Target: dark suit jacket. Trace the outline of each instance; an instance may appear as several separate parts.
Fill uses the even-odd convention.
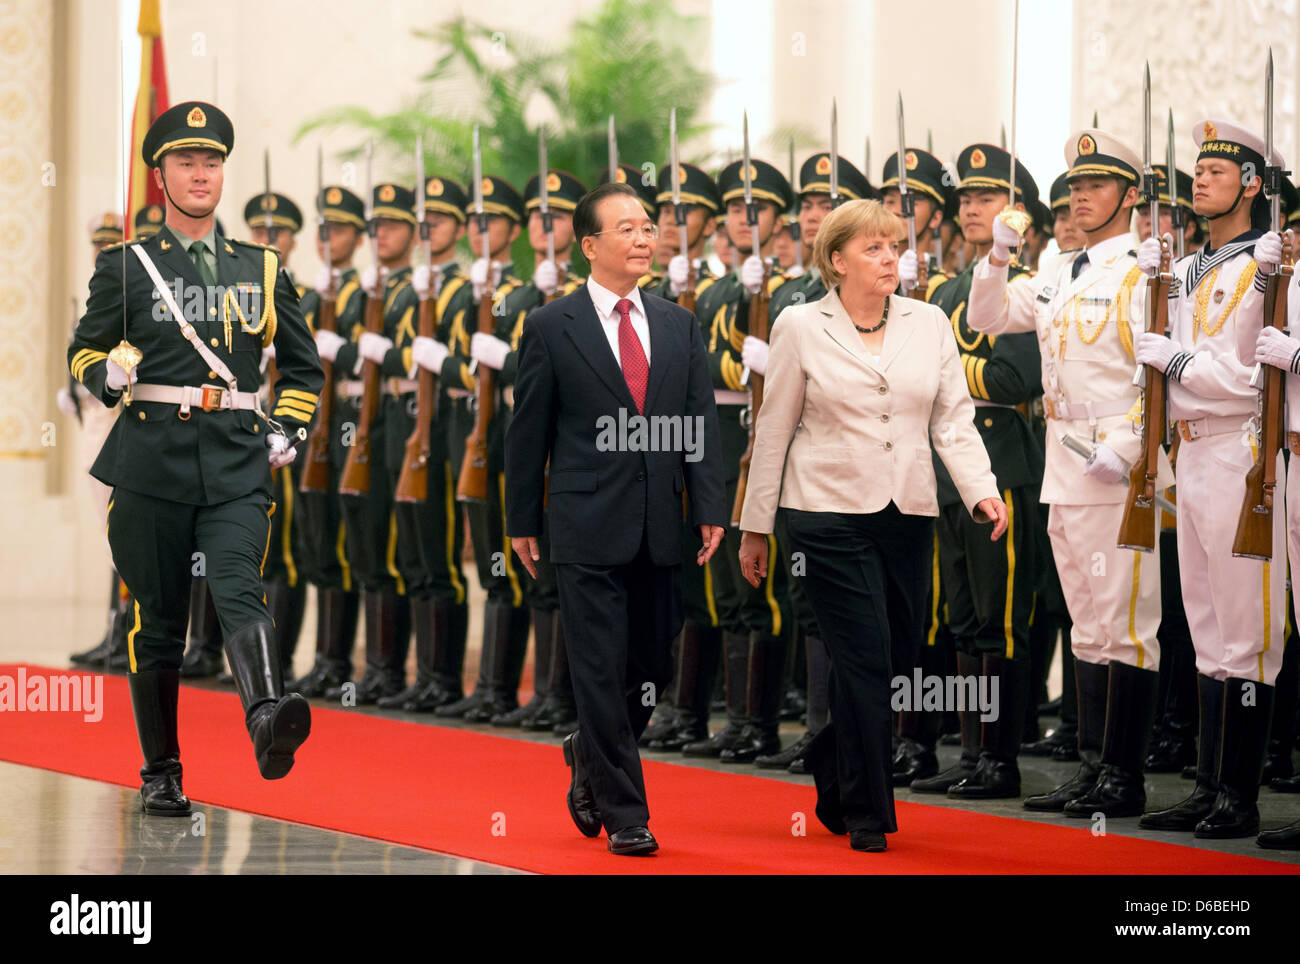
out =
[[[512,537],[541,536],[547,457],[550,461],[548,518],[551,562],[619,566],[635,559],[645,533],[652,562],[662,566],[681,562],[682,491],[689,493],[692,525],[727,525],[729,509],[725,504],[720,438],[706,351],[694,314],[668,301],[642,292],[650,334],[650,364],[645,413],[650,426],[671,425],[655,416],[673,417],[684,433],[689,419],[700,459],[687,462],[683,444],[670,451],[645,451],[630,431],[621,450],[604,450],[637,410],[585,285],[574,292],[532,312],[524,326],[515,389],[515,411],[506,439],[506,491],[507,533]]]

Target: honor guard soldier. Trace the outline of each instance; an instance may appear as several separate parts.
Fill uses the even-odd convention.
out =
[[[913,196],[915,210],[917,257],[929,256],[930,264],[926,290],[917,294],[928,300],[938,286],[948,280],[942,265],[936,263],[933,254],[935,243],[947,212],[954,204],[953,178],[940,160],[930,152],[917,148],[907,148],[904,159],[909,191]],[[889,212],[902,216],[898,153],[894,152],[886,160],[882,171],[881,202]]]
[[[143,241],[148,240],[158,233],[163,226],[166,213],[162,205],[151,204],[143,207],[136,213],[133,223],[133,239]]]
[[[191,807],[183,792],[177,725],[179,678],[192,567],[197,552],[206,569],[260,773],[269,780],[286,776],[310,728],[309,704],[298,694],[285,695],[271,618],[261,595],[260,568],[275,510],[270,471],[291,462],[314,414],[323,375],[294,290],[274,250],[226,239],[215,232],[213,212],[221,196],[225,160],[234,143],[231,121],[213,105],[191,101],[176,105],[159,116],[142,141],[142,156],[167,198],[166,227],[150,239],[104,250],[97,261],[86,309],[67,356],[72,373],[107,405],[126,404],[91,472],[114,490],[108,513],[108,537],[118,571],[136,599],[128,643],[132,702],[144,758],[142,800],[146,814],[185,815]],[[261,349],[274,344],[281,372],[269,418],[258,404]],[[190,313],[179,306],[172,292],[179,291]]]
[[[726,215],[727,236],[738,268],[697,291],[696,311],[708,350],[720,425],[728,504],[733,503],[740,475],[740,459],[748,444],[749,395],[742,380],[744,373],[741,351],[748,328],[748,302],[766,285],[769,297],[785,282],[783,274],[766,263],[780,218],[793,204],[792,190],[784,175],[771,164],[753,158],[749,171],[757,214],[757,231],[748,222],[742,161],[731,162],[719,175],[718,184]],[[779,752],[779,714],[784,685],[786,644],[790,634],[786,567],[774,564],[759,588],[752,588],[739,571],[739,528],[730,527],[709,572],[723,632],[723,660],[728,724],[713,737],[684,745],[684,755],[722,758],[723,762],[752,762],[757,755]],[[769,536],[769,558],[779,558],[775,536]],[[759,250],[752,250],[757,232]]]
[[[357,340],[344,342],[343,336],[318,329],[315,338],[322,359],[331,361],[343,382],[344,406],[355,431],[343,441],[349,450],[339,484],[346,535],[345,542],[352,574],[363,593],[366,669],[354,692],[357,705],[366,705],[403,692],[411,622],[402,568],[407,558],[400,559],[393,499],[394,471],[390,463],[390,434],[401,429],[391,427],[393,403],[383,382],[400,374],[388,355],[397,340],[411,341],[418,300],[411,281],[410,257],[416,235],[413,191],[395,183],[381,183],[372,188],[371,214],[376,263],[361,272],[360,285],[366,301],[361,309],[367,325],[353,331]],[[367,472],[349,473],[368,445]],[[326,691],[326,699],[341,699],[348,691],[346,685]],[[372,386],[374,407],[367,416],[367,380]]]
[[[56,403],[61,412],[78,420],[78,467],[84,473],[94,496],[94,502],[104,522],[111,490],[88,473],[117,417],[119,406],[106,407],[77,380],[70,375],[68,385],[56,392]],[[90,650],[72,655],[70,659],[74,664],[122,670],[127,669],[126,618],[133,607],[129,597],[125,595],[117,572],[113,568],[111,575],[109,610],[106,631],[100,642]],[[110,212],[93,219],[90,226],[92,248],[96,257],[106,247],[120,243],[123,239],[123,220],[121,216]]]
[[[659,226],[661,244],[675,252],[667,263],[667,270],[657,282],[642,289],[676,302],[689,287],[694,293],[705,279],[713,276],[703,249],[715,235],[722,206],[716,182],[705,171],[694,165],[683,162],[679,164],[680,187],[679,192],[686,219],[686,255],[681,254],[681,245],[673,203],[671,163],[661,167],[655,197],[657,222]]]
[[[957,765],[910,785],[915,792],[945,792],[960,799],[1019,797],[1020,777],[1017,761],[1029,691],[1028,625],[1034,602],[1036,497],[1043,470],[1043,454],[1025,415],[1019,410],[1041,392],[1037,337],[1029,332],[991,337],[970,327],[967,315],[974,263],[933,291],[930,300],[950,315],[976,411],[976,425],[984,442],[1009,518],[1007,535],[998,543],[990,541],[990,525],[975,523],[966,512],[942,462],[934,457],[940,511],[938,526],[940,575],[951,630],[956,642],[958,675],[996,680],[1000,708],[996,720],[981,721],[976,711],[961,711],[962,754]],[[972,144],[958,158],[961,229],[981,257],[993,248],[995,216],[1007,205],[1012,158],[1007,151],[988,144]],[[1016,208],[1022,210],[1037,200],[1036,185],[1018,161],[1015,168]]]
[[[1139,816],[1145,807],[1144,768],[1157,693],[1161,651],[1156,632],[1161,620],[1160,553],[1118,548],[1109,534],[1118,533],[1126,510],[1130,467],[1145,455],[1133,424],[1141,417],[1140,391],[1133,383],[1135,341],[1145,328],[1146,284],[1138,266],[1130,224],[1138,200],[1141,159],[1117,138],[1101,130],[1085,129],[1071,134],[1065,149],[1072,223],[1085,235],[1086,247],[1054,261],[1052,272],[1007,281],[1008,252],[1018,241],[1015,229],[999,220],[994,223],[994,248],[975,268],[967,320],[972,328],[993,337],[1036,331],[1040,351],[1047,424],[1042,500],[1050,506],[1048,532],[1061,586],[1073,621],[1070,637],[1076,682],[1080,768],[1074,777],[1050,793],[1026,798],[1025,807],[1079,816]],[[1158,488],[1169,485],[1173,479],[1162,451]]]
[[[536,173],[526,183],[524,195],[528,241],[535,257],[532,281],[504,286],[498,292],[496,335],[475,334],[471,340],[471,354],[478,363],[496,371],[495,380],[505,404],[496,410],[491,429],[491,448],[502,454],[505,434],[513,413],[513,384],[518,365],[518,346],[528,314],[549,300],[572,293],[583,281],[570,270],[573,243],[572,212],[587,189],[570,173],[552,169],[547,172],[546,190],[552,230],[549,240],[541,210],[541,181]],[[525,579],[526,610],[521,618],[515,610],[509,638],[491,650],[496,661],[488,668],[499,697],[490,721],[493,725],[533,727],[549,692],[557,639],[563,648],[563,628],[560,622],[558,593],[554,569],[549,563],[549,532],[542,532],[543,559],[537,567],[538,579]],[[534,696],[526,706],[518,706],[517,693],[526,656],[529,611],[534,637]],[[561,653],[559,661],[564,672],[555,674],[562,690],[547,713],[572,705],[566,655]],[[628,172],[620,168],[617,175],[626,180]],[[483,710],[473,718],[480,719],[488,712]],[[562,721],[558,720],[542,728],[549,729]],[[555,261],[548,256],[553,249]]]
[[[501,177],[484,176],[480,184],[486,224],[487,258],[472,198],[466,205],[468,243],[476,259],[469,271],[473,306],[454,324],[447,344],[452,353],[444,363],[441,381],[459,405],[449,441],[449,454],[456,477],[458,499],[462,496],[465,447],[473,429],[486,434],[488,455],[484,498],[463,499],[480,584],[486,593],[478,676],[473,693],[436,708],[436,715],[485,722],[516,707],[519,676],[514,676],[514,689],[508,686],[512,666],[521,667],[526,655],[530,621],[522,579],[505,533],[502,499],[504,464],[502,415],[505,405],[500,383],[493,378],[493,417],[488,425],[478,425],[477,383],[470,365],[491,367],[472,355],[477,335],[481,354],[504,365],[510,346],[502,353],[499,343],[510,336],[505,314],[505,298],[525,284],[517,277],[510,259],[510,247],[519,234],[526,216],[523,201],[517,190]],[[478,317],[485,298],[490,306],[493,333],[477,331]]]
[[[1245,476],[1256,460],[1259,393],[1251,384],[1253,341],[1263,316],[1267,278],[1281,262],[1282,246],[1278,234],[1261,232],[1270,225],[1260,173],[1266,168],[1264,140],[1236,124],[1208,119],[1192,129],[1199,151],[1194,178],[1193,210],[1210,221],[1208,244],[1174,265],[1169,304],[1170,337],[1142,332],[1136,343],[1137,360],[1164,373],[1168,381],[1168,416],[1181,438],[1176,468],[1178,503],[1178,556],[1184,606],[1196,654],[1201,712],[1196,787],[1187,799],[1170,808],[1145,814],[1140,825],[1147,829],[1193,832],[1199,837],[1242,837],[1258,833],[1257,795],[1273,707],[1274,682],[1281,665],[1285,606],[1284,513],[1272,512],[1271,560],[1233,556],[1237,509],[1245,499]],[[1153,237],[1141,244],[1137,258],[1144,271],[1158,271],[1161,244]],[[1284,464],[1280,450],[1274,464],[1279,489],[1284,482]],[[1266,165],[1285,166],[1276,151]]]
[[[304,540],[300,567],[316,590],[316,651],[312,669],[286,687],[309,697],[320,697],[352,679],[352,662],[361,598],[349,561],[338,486],[347,454],[343,433],[355,431],[356,408],[347,403],[345,392],[352,374],[331,364],[321,396],[329,395],[328,418],[315,422],[302,461],[298,515]],[[353,342],[360,337],[364,299],[353,258],[366,235],[364,203],[356,194],[343,186],[323,186],[315,201],[327,238],[317,237],[317,252],[322,264],[313,287],[300,300],[304,318],[314,335],[321,330],[322,305],[329,305],[333,320],[328,333],[342,340],[335,347]]]

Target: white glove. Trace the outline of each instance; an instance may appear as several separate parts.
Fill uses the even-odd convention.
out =
[[[501,274],[501,264],[497,262],[492,262],[490,268],[486,259],[480,258],[473,263],[470,272],[470,279],[473,286],[474,301],[482,301],[484,297],[491,295],[499,285]]]
[[[679,254],[670,259],[667,272],[670,285],[670,292],[675,297],[683,293],[688,286],[690,271],[689,259],[685,256]]]
[[[412,276],[412,285],[420,301],[426,301],[430,298],[432,272],[428,265],[421,264],[414,268]]]
[[[1096,447],[1094,453],[1088,460],[1085,467],[1084,474],[1104,483],[1113,484],[1127,482],[1130,467],[1112,448],[1100,442]]]
[[[412,344],[412,361],[419,367],[439,375],[446,359],[450,353],[446,345],[432,338],[424,337],[416,337]]]
[[[358,350],[360,355],[367,360],[381,365],[387,353],[393,346],[393,340],[374,332],[366,332],[361,335],[358,344]]]
[[[1296,374],[1300,374],[1300,341],[1271,326],[1264,326],[1258,336],[1255,351],[1255,361]]]
[[[76,402],[66,387],[61,387],[56,394],[56,404],[59,410],[64,414],[68,416],[75,416],[77,412],[77,406]]]
[[[764,266],[761,258],[752,254],[742,263],[741,274],[742,284],[751,295],[759,292],[763,282]]]
[[[369,265],[361,272],[361,286],[367,297],[378,298],[382,293],[382,284],[378,267],[374,265]]]
[[[916,252],[910,248],[899,257],[898,266],[898,271],[900,286],[903,290],[911,290],[918,282],[918,266]]]
[[[533,278],[533,283],[543,295],[550,297],[558,288],[558,270],[556,264],[550,260],[545,260],[537,266]]]
[[[1183,371],[1192,355],[1182,350],[1181,345],[1169,338],[1149,332],[1143,332],[1138,335],[1135,347],[1135,359],[1139,364],[1150,365],[1175,380],[1180,379]]]
[[[1140,270],[1149,276],[1154,277],[1159,269],[1162,253],[1160,240],[1153,236],[1140,243],[1137,252],[1137,263]]]
[[[1000,262],[1007,263],[1010,259],[1011,250],[1018,247],[1022,242],[1021,236],[1010,226],[1002,220],[995,217],[992,228],[992,242],[991,257]]]
[[[333,270],[323,265],[319,270],[315,282],[314,289],[323,297],[328,297],[332,288],[337,291],[337,284],[341,279],[341,272],[338,268]]]
[[[319,355],[324,361],[334,362],[341,347],[347,343],[346,339],[334,332],[321,329],[316,331],[314,336]]]
[[[769,355],[770,347],[768,343],[753,336],[746,336],[742,348],[742,359],[745,366],[758,375],[764,375]]]
[[[274,345],[264,346],[262,353],[262,359],[264,363],[269,362],[274,362],[276,355]]]
[[[510,351],[510,347],[508,343],[489,334],[476,332],[471,338],[470,349],[471,357],[483,365],[496,370],[501,370]]]
[[[287,438],[281,434],[271,434],[267,438],[269,448],[268,459],[272,470],[280,468],[291,463],[296,455],[296,447],[291,447]]]
[[[1280,235],[1276,232],[1269,231],[1256,240],[1254,247],[1254,257],[1260,274],[1271,274],[1281,262],[1282,254],[1282,247]]]
[[[803,276],[806,272],[805,268],[796,263],[791,265],[788,269],[785,269],[783,273],[786,280],[797,278]]]
[[[129,374],[129,379],[126,371],[110,358],[106,362],[106,382],[108,389],[119,393],[128,383],[135,384],[138,379],[138,367],[131,370]]]

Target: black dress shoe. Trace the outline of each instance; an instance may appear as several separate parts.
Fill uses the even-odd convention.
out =
[[[1146,798],[1142,773],[1130,771],[1115,765],[1103,765],[1095,785],[1082,795],[1066,804],[1063,809],[1064,814],[1071,817],[1090,818],[1098,812],[1109,818],[1142,816],[1145,810]]]
[[[666,751],[681,751],[686,745],[708,741],[709,737],[706,726],[697,721],[684,725],[679,725],[667,734],[652,741],[648,746],[652,749]]]
[[[740,743],[744,729],[743,725],[730,722],[720,732],[710,738],[685,745],[681,748],[683,755],[690,757],[707,757],[718,758],[724,749],[733,749]]]
[[[753,761],[756,768],[769,769],[788,769],[795,762],[802,759],[803,755],[813,738],[813,734],[807,732],[789,747],[777,753],[759,755]]]
[[[719,761],[726,763],[751,763],[760,755],[768,755],[781,752],[781,745],[779,735],[775,733],[765,733],[759,726],[745,725],[736,743],[721,750],[719,754]]]
[[[1257,842],[1258,846],[1268,849],[1300,850],[1300,820],[1276,830],[1262,832],[1258,835]]]
[[[948,788],[947,795],[954,798],[971,799],[998,799],[1015,798],[1021,796],[1020,774],[1016,763],[999,760],[987,754],[982,756],[975,769],[969,776]]]
[[[1032,741],[1025,741],[1020,744],[1020,754],[1043,757],[1050,757],[1059,747],[1067,747],[1077,751],[1078,736],[1075,730],[1066,731],[1062,726],[1050,731],[1044,738]]]
[[[866,830],[852,830],[849,835],[851,848],[856,851],[871,852],[883,852],[887,849],[886,838],[885,834]]]
[[[1254,802],[1243,798],[1234,788],[1222,784],[1210,813],[1195,826],[1194,836],[1203,839],[1229,839],[1258,835],[1260,825],[1258,808]]]
[[[608,840],[608,848],[609,852],[616,855],[635,856],[647,856],[658,850],[657,842],[647,827],[629,827],[609,835]]]
[[[579,734],[575,732],[566,737],[562,745],[564,760],[571,770],[571,784],[565,799],[571,816],[577,827],[584,836],[591,838],[598,836],[602,828],[602,819],[596,804],[592,790],[575,748]]]
[[[415,697],[402,705],[402,709],[408,712],[435,712],[440,707],[447,705],[463,698],[463,693],[458,689],[454,691],[448,689],[439,682],[435,680],[420,690]]]
[[[928,793],[946,793],[950,787],[963,780],[974,772],[978,762],[977,758],[963,755],[958,762],[933,776],[914,780],[909,786],[913,792]]]
[[[906,737],[900,746],[899,753],[894,757],[892,769],[892,782],[895,787],[910,787],[913,780],[923,780],[935,776],[938,772],[937,756],[934,751]]]
[[[1192,832],[1213,809],[1217,795],[1216,788],[1198,782],[1190,796],[1174,806],[1163,810],[1146,813],[1139,821],[1139,826],[1144,829],[1180,832]]]
[[[1078,762],[1080,759],[1077,743],[1069,743],[1071,744],[1059,745],[1052,750],[1051,755],[1051,759],[1061,762]]]
[[[1025,798],[1023,802],[1025,809],[1042,812],[1063,812],[1066,805],[1088,793],[1095,786],[1100,771],[1096,764],[1084,761],[1074,776],[1064,784],[1045,794],[1032,795]]]
[[[1288,778],[1276,778],[1271,781],[1269,785],[1271,789],[1278,792],[1291,793],[1300,793],[1300,775],[1296,775]]]
[[[1165,737],[1151,745],[1145,765],[1145,770],[1150,773],[1180,773],[1186,767],[1195,767],[1197,753],[1194,739],[1169,736]]]

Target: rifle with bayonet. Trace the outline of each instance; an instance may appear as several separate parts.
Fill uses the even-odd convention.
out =
[[[476,373],[476,407],[473,428],[465,444],[465,450],[457,490],[457,500],[462,501],[485,502],[488,494],[488,433],[494,413],[494,373],[488,366],[478,365]],[[474,215],[482,246],[481,256],[488,262],[489,290],[480,298],[477,311],[476,332],[494,335],[493,293],[491,289],[492,268],[487,216],[483,208],[482,165],[479,128],[476,124],[473,134],[473,193]]]
[[[795,260],[794,265],[798,276],[803,275],[805,270],[803,254],[803,246],[801,238],[801,227],[797,208],[788,217],[791,240],[794,247]],[[793,189],[797,189],[795,158],[794,139],[790,137],[788,162],[789,174],[789,182]],[[831,163],[835,163],[834,158]]]
[[[923,301],[928,287],[929,263],[929,254],[917,250],[917,233],[915,210],[915,197],[909,189],[903,102],[900,91],[898,97],[897,110],[898,144],[897,164],[900,198],[900,208],[907,230],[909,249],[915,254],[917,267],[917,281],[915,287],[902,293]]]
[[[379,409],[380,365],[367,358],[363,365],[362,377],[363,385],[362,402],[358,422],[339,483],[339,493],[345,495],[362,495],[369,494],[372,444],[371,427]],[[378,334],[382,333],[384,308],[384,283],[382,269],[379,274],[379,294],[374,297],[367,297],[364,319],[364,331]],[[373,184],[371,175],[372,143],[367,141],[366,154],[367,179],[365,213],[372,250],[376,251],[376,223],[373,214]]]
[[[333,362],[321,357],[320,362],[324,377],[314,421],[307,440],[304,465],[299,486],[301,492],[329,493],[330,489],[330,437],[336,380]],[[326,292],[320,293],[317,311],[316,326],[317,331],[336,331],[336,301],[334,288],[329,225],[324,214],[325,204],[322,153],[318,146],[317,183],[318,237],[325,266],[329,271],[329,281]]]
[[[437,405],[437,374],[419,366],[417,377],[415,426],[405,444],[403,461],[394,495],[396,501],[409,503],[426,501],[428,496],[428,475],[431,452],[430,438]],[[416,216],[426,265],[431,267],[430,228],[425,218],[426,212],[424,162],[422,135],[418,135],[416,144],[417,184]],[[435,334],[434,310],[436,305],[436,298],[431,291],[430,296],[420,301],[418,319],[418,337],[433,338]]]
[[[1161,448],[1166,438],[1166,376],[1158,369],[1147,364],[1142,372],[1144,383],[1142,395],[1141,454],[1130,470],[1129,485],[1117,543],[1120,548],[1151,552],[1155,549],[1157,534],[1157,479],[1161,458]],[[1160,237],[1161,257],[1158,272],[1149,279],[1146,306],[1149,321],[1146,331],[1165,337],[1168,327],[1168,296],[1173,279],[1171,252],[1168,240]],[[1148,64],[1144,77],[1143,191],[1150,205],[1150,216],[1154,234],[1158,234],[1159,220],[1158,179],[1151,162],[1150,121],[1150,77]]]
[[[686,287],[678,296],[678,304],[689,311],[695,311],[695,291],[697,280],[694,262],[690,255],[686,209],[681,199],[681,171],[678,144],[676,116],[676,107],[670,111],[670,154],[672,197],[675,222],[677,227],[680,253],[687,261],[688,271]]]

